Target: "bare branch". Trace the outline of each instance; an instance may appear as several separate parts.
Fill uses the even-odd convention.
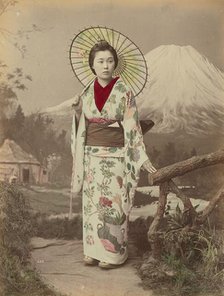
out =
[[[8,35],[12,35],[15,36],[16,34],[4,28],[0,28],[0,32],[5,38],[6,34]]]
[[[148,180],[150,185],[153,185],[167,181],[175,177],[180,176],[197,169],[221,163],[224,163],[224,149],[222,149],[215,152],[208,154],[199,156],[195,156],[186,160],[168,166],[160,169],[156,172],[148,175]]]
[[[221,199],[224,198],[224,184],[219,191],[216,194],[210,201],[206,208],[204,209],[197,219],[197,224],[201,224],[205,222],[208,216],[209,216],[216,206]]]
[[[176,197],[179,197],[182,201],[184,205],[184,212],[189,211],[190,211],[190,214],[196,216],[197,214],[190,200],[191,199],[187,197],[177,186],[171,179],[169,182],[169,184],[170,190],[178,196]]]
[[[0,16],[7,12],[11,6],[14,6],[17,2],[18,4],[18,1],[12,0],[10,0],[6,1],[2,0],[0,4],[1,4],[0,7]]]
[[[29,35],[34,32],[41,32],[44,30],[39,28],[36,24],[32,24],[32,28],[25,30],[18,30],[17,32],[13,32],[5,28],[1,27],[0,28],[0,34],[2,38],[3,38],[13,46],[21,53],[21,54],[23,58],[27,50],[25,45],[20,45],[24,40],[28,40],[29,39]],[[10,7],[16,6],[15,5],[19,2],[16,0],[0,0],[0,17],[8,11],[9,11]]]

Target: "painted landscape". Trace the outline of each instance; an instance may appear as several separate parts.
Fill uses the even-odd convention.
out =
[[[4,54],[0,61],[0,273],[0,296],[88,296],[135,295],[148,296],[152,295],[169,296],[223,296],[224,278],[224,149],[224,69],[221,52],[222,38],[223,5],[216,1],[204,0],[208,4],[200,6],[198,1],[184,1],[186,5],[181,6],[180,1],[152,1],[131,1],[128,6],[119,1],[78,1],[74,2],[55,0],[54,7],[50,1],[28,1],[0,0],[0,51]],[[72,172],[71,131],[74,112],[72,106],[75,96],[81,92],[82,87],[72,75],[67,56],[68,40],[81,24],[104,23],[106,19],[109,24],[127,32],[139,46],[145,48],[144,54],[148,69],[148,80],[143,91],[136,99],[140,120],[151,120],[155,124],[144,136],[146,151],[157,172],[150,174],[142,169],[129,218],[129,260],[121,268],[104,272],[97,267],[84,266],[82,258],[82,197],[71,193]],[[111,284],[108,289],[108,278]]]

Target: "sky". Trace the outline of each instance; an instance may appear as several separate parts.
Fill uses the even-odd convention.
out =
[[[73,73],[69,61],[69,48],[74,36],[87,27],[100,25],[115,29],[126,35],[138,45],[144,54],[161,45],[173,44],[182,46],[191,45],[222,71],[224,70],[224,0],[181,0],[177,1],[173,0],[122,0],[81,0],[19,0],[16,5],[0,16],[0,29],[9,30],[8,39],[1,37],[0,44],[1,59],[8,65],[10,71],[17,67],[21,67],[24,73],[32,76],[32,82],[26,81],[27,90],[18,92],[18,99],[26,114],[56,105],[74,96],[82,90],[82,86]],[[27,52],[23,58],[20,51],[13,46],[13,37],[17,39],[18,44],[26,46]],[[22,37],[16,36],[17,31],[28,32]],[[37,31],[32,32],[33,24],[37,27]],[[0,0],[0,8],[4,1]]]

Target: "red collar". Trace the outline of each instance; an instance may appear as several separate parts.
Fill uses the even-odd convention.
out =
[[[114,85],[119,78],[120,77],[115,77],[104,87],[100,85],[97,78],[95,79],[94,84],[94,93],[95,103],[99,111],[101,112],[101,111],[109,96],[111,92]]]

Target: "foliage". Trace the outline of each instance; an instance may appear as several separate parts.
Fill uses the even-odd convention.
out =
[[[147,233],[149,226],[152,221],[152,217],[149,217],[146,219],[139,217],[134,221],[130,221],[129,224],[129,240],[133,240],[134,245],[137,247],[138,253],[140,255],[144,255],[142,254],[151,248],[147,239]]]
[[[186,295],[194,295],[195,292],[199,292],[198,285],[198,281],[196,273],[185,265],[183,263],[180,259],[173,255],[168,255],[163,258],[163,259],[166,264],[173,270],[174,270],[174,275],[171,281],[170,289],[171,295],[177,295],[175,296]]]
[[[0,125],[1,129],[0,138],[0,143],[5,137],[5,129],[7,129],[7,119],[11,117],[13,113],[18,106],[18,100],[17,95],[18,91],[24,91],[28,88],[26,85],[28,81],[32,81],[32,77],[28,74],[24,74],[23,69],[19,67],[9,68],[5,61],[2,55],[0,62]],[[15,48],[16,51],[20,52],[23,59],[27,50],[25,43],[30,37],[31,33],[43,31],[34,24],[32,24],[32,27],[26,30],[22,30],[12,31],[8,28],[4,27],[4,18],[9,12],[15,13],[14,8],[21,1],[13,0],[0,0],[0,20],[3,20],[0,25],[0,37],[3,41],[0,46],[7,44]],[[17,16],[21,12],[16,11]],[[2,51],[7,53],[7,50]]]
[[[17,189],[17,188],[8,184],[0,183],[0,214],[1,224],[0,222],[1,247],[7,249],[11,253],[15,254],[21,262],[25,262],[29,255],[29,250],[28,246],[29,240],[33,230],[30,221],[29,207],[22,194]]]
[[[197,228],[186,225],[184,215],[177,206],[176,213],[168,218],[168,226],[169,230],[164,234],[164,243],[166,247],[164,253],[171,258],[173,262],[177,261],[180,268],[180,272],[177,272],[177,275],[175,279],[178,283],[178,289],[185,288],[189,285],[192,289],[196,283],[195,289],[204,290],[217,290],[224,282],[224,266],[222,262],[224,257],[223,250],[223,242],[215,229],[211,229],[209,225],[198,226]],[[185,277],[183,281],[180,279],[183,274]]]
[[[52,296],[56,294],[43,284],[38,274],[34,271],[32,269],[29,263],[30,251],[29,243],[30,237],[34,234],[34,230],[32,226],[29,205],[25,200],[21,192],[14,186],[1,182],[0,185],[0,293],[4,296],[43,296],[47,295]]]
[[[55,218],[49,219],[48,215],[38,213],[32,216],[32,223],[34,227],[36,236],[44,238],[48,238],[75,239],[82,239],[82,216],[78,215],[74,217],[70,220],[67,218]]]
[[[15,31],[16,30],[11,31],[10,29],[4,27],[4,19],[1,23],[0,28],[0,36],[1,40],[3,40],[13,47],[21,54],[22,58],[24,58],[26,53],[27,53],[27,48],[25,44],[26,41],[30,39],[31,32],[32,33],[36,32],[40,32],[42,31],[37,25],[33,24],[27,29],[26,30],[22,29]],[[13,9],[16,5],[19,5],[20,0],[1,0],[0,3],[0,19],[6,15],[10,12],[14,12]],[[19,12],[19,11],[15,12],[18,16]]]
[[[22,108],[19,104],[16,110],[9,118],[5,118],[1,120],[2,130],[4,134],[3,137],[8,138],[13,140],[27,152],[35,156],[38,161],[43,165],[48,166],[48,158],[53,155],[57,156],[60,161],[58,162],[56,167],[52,167],[50,174],[50,182],[60,182],[63,184],[69,185],[72,168],[72,157],[69,144],[66,139],[66,132],[64,129],[58,133],[53,126],[53,121],[50,117],[40,113],[35,113],[25,116],[23,112]]]
[[[202,291],[208,289],[212,291],[218,290],[222,290],[224,282],[224,265],[223,242],[221,238],[218,233],[213,232],[213,235],[209,237],[204,236],[203,234],[199,234],[199,240],[204,243],[204,247],[198,248],[201,253],[201,261],[197,269],[200,277],[202,281],[206,283],[205,285],[199,285]]]
[[[45,186],[38,187],[34,186],[26,186],[28,187],[21,186],[20,189],[23,193],[25,198],[29,201],[31,208],[34,213],[39,212],[43,214],[51,215],[64,214],[69,212],[69,202],[70,188],[63,189],[55,186],[53,188],[49,186],[45,187]],[[77,213],[81,212],[82,207],[81,202],[81,194],[75,198],[73,198],[73,213]]]
[[[12,113],[15,109],[17,105],[17,92],[18,90],[23,91],[26,89],[25,82],[28,80],[32,80],[31,76],[27,75],[24,74],[21,68],[16,68],[11,72],[10,73],[7,66],[4,62],[0,61],[0,76],[1,80],[0,85],[0,120],[2,120],[10,117]]]
[[[201,226],[189,226],[185,216],[177,205],[175,214],[168,216],[162,230],[159,234],[162,244],[162,256],[160,260],[147,265],[150,255],[140,269],[140,275],[143,281],[144,285],[151,288],[155,288],[155,275],[152,279],[152,269],[157,270],[156,281],[156,291],[162,296],[161,288],[167,288],[165,295],[195,295],[196,292],[211,293],[221,293],[224,282],[224,254],[223,250],[224,244],[224,234],[222,230],[217,231],[215,228],[211,228],[209,224]],[[165,268],[169,272],[164,272]],[[164,274],[168,275],[164,278]],[[160,278],[163,278],[162,283]],[[158,286],[160,287],[158,292]]]

